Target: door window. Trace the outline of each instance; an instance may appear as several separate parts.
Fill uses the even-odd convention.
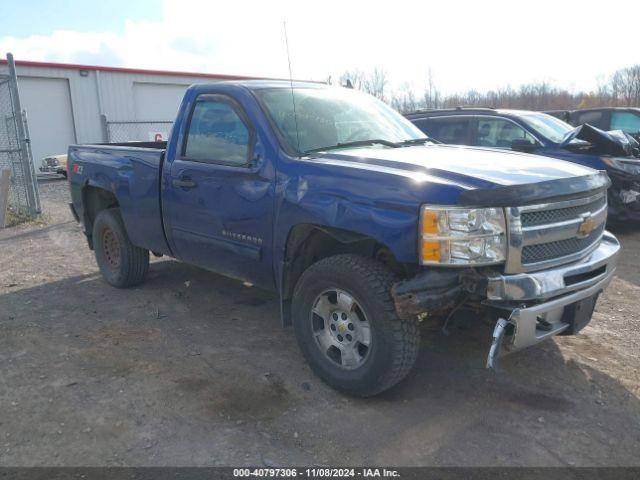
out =
[[[621,130],[627,133],[634,134],[640,132],[640,114],[635,114],[631,112],[620,112],[616,111],[611,114],[611,130]]]
[[[429,136],[446,144],[450,144],[465,145],[469,143],[469,118],[460,118],[450,117],[448,118],[430,118],[427,124],[417,125]]]
[[[526,131],[521,127],[513,122],[499,118],[478,118],[477,125],[477,132],[475,145],[496,148],[511,148],[512,144],[514,140],[526,140],[533,144],[535,143],[535,139]]]
[[[587,123],[598,128],[602,129],[606,129],[606,125],[604,125],[604,116],[603,112],[599,111],[590,111],[592,112],[577,113],[575,125],[581,125]]]
[[[247,165],[249,160],[251,131],[241,116],[239,109],[231,101],[219,96],[204,96],[197,100],[193,109],[184,150],[184,156],[188,160],[241,166]]]

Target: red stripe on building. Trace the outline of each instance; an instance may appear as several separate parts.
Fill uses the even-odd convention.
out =
[[[15,60],[16,67],[30,67],[53,68],[76,70],[89,70],[121,73],[140,74],[171,76],[184,76],[213,79],[218,80],[290,80],[288,79],[281,79],[266,77],[260,77],[239,75],[217,74],[158,70],[102,66],[91,65],[73,64],[18,60]],[[0,58],[0,65],[6,65],[7,61]]]

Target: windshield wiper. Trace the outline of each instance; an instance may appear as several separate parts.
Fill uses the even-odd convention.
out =
[[[310,153],[317,152],[339,148],[348,147],[368,146],[377,144],[391,147],[396,148],[400,146],[399,144],[387,140],[381,139],[369,139],[367,140],[362,140],[346,142],[338,143],[334,145],[322,147],[311,149],[304,151],[305,154]]]
[[[423,137],[421,138],[409,139],[398,143],[398,145],[403,146],[418,145],[423,144],[426,142],[438,143],[436,141],[428,137]]]

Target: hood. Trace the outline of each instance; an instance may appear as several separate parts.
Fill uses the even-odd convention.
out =
[[[607,188],[611,184],[606,173],[573,163],[541,156],[486,148],[443,145],[427,145],[398,148],[354,148],[321,154],[307,161],[346,167],[362,169],[377,173],[401,176],[412,180],[406,189],[425,188],[424,184],[445,184],[458,189],[458,205],[506,206],[530,204]]]
[[[413,176],[417,179],[425,175],[450,183],[456,183],[467,189],[520,185],[544,182],[594,174],[594,170],[577,164],[535,155],[485,148],[444,145],[426,145],[398,148],[354,148],[319,154],[320,159],[337,161],[347,166],[355,164],[361,167],[390,169],[391,174],[395,169],[404,175]]]
[[[614,131],[606,132],[595,127],[589,124],[584,124],[569,132],[559,145],[560,148],[568,148],[570,143],[575,139],[587,141],[594,149],[592,153],[602,155],[606,155],[628,157],[639,157],[640,155],[638,142],[632,136],[621,131]]]

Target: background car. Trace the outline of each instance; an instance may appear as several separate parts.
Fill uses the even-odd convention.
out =
[[[586,125],[576,128],[553,116],[540,112],[502,109],[457,107],[452,109],[416,111],[405,116],[427,135],[443,143],[505,149],[542,155],[576,163],[607,172],[613,183],[608,194],[609,216],[612,222],[621,223],[628,221],[640,222],[640,160],[634,156],[626,154],[616,138],[602,131]]]
[[[60,155],[48,156],[43,159],[41,166],[39,170],[44,173],[55,173],[63,175],[65,178],[67,175],[67,154],[62,154]]]
[[[595,108],[575,110],[557,110],[545,112],[566,122],[574,126],[578,126],[586,123],[606,131],[620,130],[640,140],[640,108],[617,108],[610,107],[606,108]]]

